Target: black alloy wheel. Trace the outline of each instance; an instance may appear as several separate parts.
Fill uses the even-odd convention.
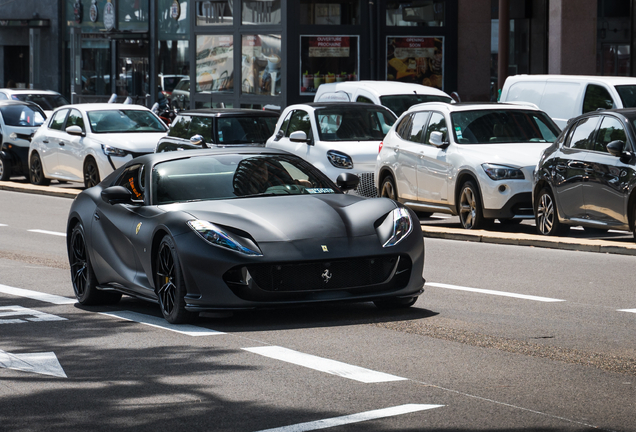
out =
[[[43,171],[42,162],[40,158],[38,153],[34,152],[31,157],[31,162],[29,168],[29,179],[32,184],[37,185],[46,186],[50,184],[50,179],[45,178]]]
[[[397,200],[397,189],[393,177],[389,175],[383,181],[380,190],[380,196],[388,198],[393,200]]]
[[[11,172],[11,166],[10,161],[9,161],[1,156],[0,157],[0,181],[8,181],[10,180]]]
[[[550,189],[546,187],[541,190],[535,202],[535,220],[537,231],[540,235],[552,236],[557,235],[563,232],[565,228],[564,225],[559,222],[556,205],[553,194]]]
[[[418,298],[419,297],[412,297],[408,298],[393,298],[382,300],[378,300],[374,301],[375,306],[381,309],[397,309],[408,308],[415,304]]]
[[[112,304],[117,303],[121,297],[121,293],[110,291],[99,291],[97,288],[98,283],[91,264],[86,244],[83,225],[80,223],[73,228],[68,252],[72,283],[75,295],[79,303],[83,305],[89,305]]]
[[[479,229],[486,225],[485,219],[483,216],[483,212],[481,200],[478,189],[474,182],[469,180],[463,184],[459,194],[459,202],[458,211],[462,227],[466,229]]]
[[[89,188],[95,186],[100,183],[100,177],[98,168],[97,164],[93,158],[91,156],[85,160],[83,173],[84,175],[84,182],[85,188]]]
[[[186,292],[185,285],[178,257],[173,240],[170,236],[166,235],[162,240],[159,246],[156,258],[155,273],[154,283],[162,314],[169,323],[176,324],[191,322],[197,314],[186,311],[185,307],[186,303],[185,298]]]

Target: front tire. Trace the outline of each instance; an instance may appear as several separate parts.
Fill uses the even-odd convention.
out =
[[[158,297],[161,311],[165,319],[170,323],[175,324],[186,323],[192,321],[198,314],[186,311],[185,306],[186,305],[185,296],[187,293],[178,255],[172,237],[166,234],[160,243],[156,257],[155,274],[154,279],[156,292]]]
[[[97,288],[98,283],[91,264],[86,242],[84,229],[82,224],[78,223],[72,230],[68,253],[71,273],[72,284],[76,298],[80,304],[85,305],[116,304],[121,298],[121,293],[106,291],[99,291]]]
[[[459,206],[458,211],[461,223],[463,228],[470,230],[480,229],[487,223],[483,215],[483,211],[481,199],[478,189],[474,182],[469,180],[463,184],[459,194]]]
[[[98,167],[96,161],[92,157],[88,157],[85,161],[83,171],[85,188],[89,188],[95,186],[100,183],[100,176]]]
[[[9,181],[11,176],[11,165],[10,161],[1,156],[0,157],[0,181]]]
[[[42,163],[41,159],[38,153],[34,152],[31,157],[31,161],[29,169],[29,179],[31,183],[35,185],[48,186],[50,183],[50,179],[47,179],[44,175]]]
[[[564,232],[564,226],[559,222],[556,204],[553,194],[549,188],[543,188],[540,192],[535,202],[535,220],[537,231],[539,234],[547,236],[554,236]]]

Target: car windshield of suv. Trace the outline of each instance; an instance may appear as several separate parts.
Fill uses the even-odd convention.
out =
[[[395,95],[381,96],[380,99],[382,105],[387,107],[399,117],[404,112],[408,110],[411,106],[422,103],[431,102],[441,102],[450,103],[452,99],[449,97],[433,95],[417,94],[407,94],[403,95]]]
[[[149,111],[139,110],[114,109],[110,110],[89,111],[87,114],[90,122],[93,133],[124,133],[147,132],[166,132],[167,130],[161,121]]]
[[[321,141],[375,141],[382,140],[396,120],[395,116],[389,111],[381,107],[353,107],[348,104],[343,106],[335,106],[317,109],[315,113],[316,119],[318,126],[319,136]]]
[[[513,110],[484,109],[472,111],[459,111],[451,114],[452,128],[457,143],[464,144],[517,143],[540,142],[554,142],[559,134],[559,129],[545,113],[535,111]]]
[[[636,85],[617,85],[615,87],[621,99],[624,108],[631,108],[636,107]]]
[[[192,201],[230,199],[276,195],[325,194],[341,193],[337,187],[326,177],[300,158],[290,155],[225,154],[221,155],[187,158],[167,161],[155,165],[152,173],[153,191],[153,201],[156,205]]]
[[[16,94],[12,95],[12,99],[17,100],[36,103],[39,106],[44,110],[49,110],[51,111],[61,106],[68,105],[69,103],[63,96],[59,95],[37,94]]]
[[[13,105],[1,107],[0,109],[5,125],[9,126],[30,127],[39,126],[43,124],[45,120],[45,116],[43,113],[33,106],[23,105]]]

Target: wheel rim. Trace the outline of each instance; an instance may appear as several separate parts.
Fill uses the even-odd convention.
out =
[[[477,206],[474,191],[469,187],[465,187],[462,191],[460,198],[460,215],[461,221],[463,226],[468,229],[472,228],[475,222],[477,210]]]
[[[391,181],[385,181],[383,184],[381,194],[382,197],[386,197],[395,200],[395,189]]]
[[[0,156],[0,179],[3,175],[4,171],[4,162]]]
[[[99,176],[97,168],[93,162],[89,162],[86,166],[85,171],[85,182],[87,187],[93,187],[99,183]]]
[[[173,312],[176,296],[176,286],[174,283],[175,275],[174,262],[172,252],[169,246],[164,243],[161,247],[158,255],[158,259],[156,275],[156,285],[159,286],[158,295],[163,313],[169,315]]]
[[[88,269],[88,262],[84,238],[81,231],[77,230],[73,234],[71,241],[71,253],[72,259],[71,268],[72,282],[75,293],[78,298],[83,296],[86,291],[89,280]]]
[[[537,207],[537,213],[536,217],[537,221],[537,225],[541,233],[545,235],[550,234],[553,228],[555,214],[554,211],[554,204],[552,199],[549,194],[542,194],[540,198],[539,203]]]
[[[32,159],[30,173],[31,171],[31,178],[33,183],[39,183],[41,182],[42,174],[42,166],[39,157],[35,156]]]

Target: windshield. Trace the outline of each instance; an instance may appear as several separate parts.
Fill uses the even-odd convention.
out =
[[[317,109],[315,114],[320,138],[321,141],[377,141],[382,140],[396,120],[395,116],[387,110],[381,107],[353,107],[349,104],[341,106],[334,106],[326,108]]]
[[[153,202],[158,205],[181,202],[205,200],[234,199],[247,197],[277,195],[322,194],[341,193],[329,179],[300,158],[290,155],[271,155],[231,154],[188,158],[169,161],[157,164],[152,171],[153,193]]]
[[[14,94],[11,99],[35,103],[39,106],[44,110],[48,110],[51,111],[61,106],[68,105],[69,103],[63,96],[59,95],[37,94]]]
[[[404,95],[393,95],[381,96],[380,99],[382,105],[387,107],[398,116],[409,109],[411,106],[422,103],[431,102],[441,102],[450,103],[452,99],[450,97],[433,95],[417,94],[406,94]]]
[[[559,129],[545,113],[536,111],[484,109],[482,110],[455,112],[451,114],[452,128],[456,142],[462,144],[516,143],[541,142],[554,142],[559,133]]]
[[[624,108],[631,108],[636,107],[636,85],[620,85],[615,87],[621,99]]]
[[[87,113],[93,133],[122,133],[145,132],[165,132],[167,130],[161,121],[150,111],[140,110],[115,109],[111,110],[90,111]]]
[[[23,105],[11,105],[0,108],[5,125],[9,126],[28,127],[41,126],[45,120],[45,115],[34,106]]]

